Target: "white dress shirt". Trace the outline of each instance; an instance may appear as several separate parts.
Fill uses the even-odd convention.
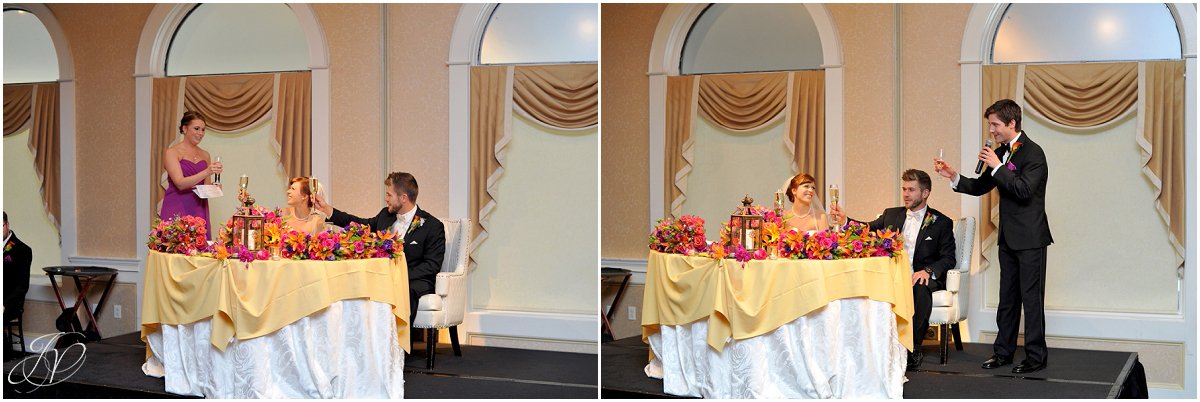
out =
[[[906,210],[906,217],[902,231],[902,235],[904,240],[904,249],[907,255],[908,260],[911,266],[913,261],[915,246],[918,240],[918,236],[923,220],[928,208],[927,205],[916,211]],[[916,267],[912,267],[914,271],[919,269]]]
[[[397,219],[392,228],[403,239],[407,232],[414,218],[418,207],[414,206],[412,209],[406,213],[401,214],[397,214]]]

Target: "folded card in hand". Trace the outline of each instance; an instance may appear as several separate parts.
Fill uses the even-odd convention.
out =
[[[223,193],[221,187],[214,185],[197,185],[193,187],[193,192],[195,192],[200,198],[204,199],[222,197]]]

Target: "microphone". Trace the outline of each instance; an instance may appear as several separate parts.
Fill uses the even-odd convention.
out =
[[[977,165],[975,169],[975,173],[977,174],[981,174],[983,170],[985,165],[984,161],[980,160]],[[985,141],[985,146],[989,148],[993,146],[994,142],[990,139],[989,139]]]

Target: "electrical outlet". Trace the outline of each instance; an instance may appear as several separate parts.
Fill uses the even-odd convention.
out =
[[[113,312],[113,317],[116,319],[121,319],[122,317],[122,306],[118,304],[114,305]]]
[[[637,318],[637,307],[635,306],[628,306],[628,320],[636,320]]]

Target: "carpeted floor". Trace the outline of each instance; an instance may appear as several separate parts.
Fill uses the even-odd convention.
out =
[[[1020,375],[1011,373],[1011,365],[993,370],[984,370],[979,365],[992,354],[991,344],[966,343],[963,351],[950,350],[948,365],[939,365],[940,356],[937,347],[928,345],[923,348],[926,355],[922,365],[918,370],[905,373],[910,382],[905,384],[904,398],[1108,398],[1115,397],[1136,355],[1132,353],[1050,348],[1048,368],[1035,373]],[[648,346],[642,343],[639,336],[603,343],[601,349],[602,372],[601,393],[603,398],[675,397],[662,393],[662,381],[646,377],[643,371],[648,355]],[[1023,352],[1017,352],[1017,360],[1023,359]]]
[[[454,356],[449,345],[439,345],[435,368],[427,371],[423,344],[418,344],[405,361],[405,398],[522,398],[576,398],[593,399],[598,396],[597,355],[488,347],[462,346],[462,357]],[[83,365],[60,385],[34,387],[25,383],[5,384],[3,397],[9,398],[177,398],[182,396],[165,393],[163,380],[143,375],[141,370],[145,349],[136,332],[86,344],[86,352],[78,347],[62,351],[64,366],[84,355]],[[35,371],[35,382],[46,381],[45,368],[35,369],[38,360],[27,360],[27,366]],[[6,359],[4,366],[5,373],[12,372],[21,359]]]

